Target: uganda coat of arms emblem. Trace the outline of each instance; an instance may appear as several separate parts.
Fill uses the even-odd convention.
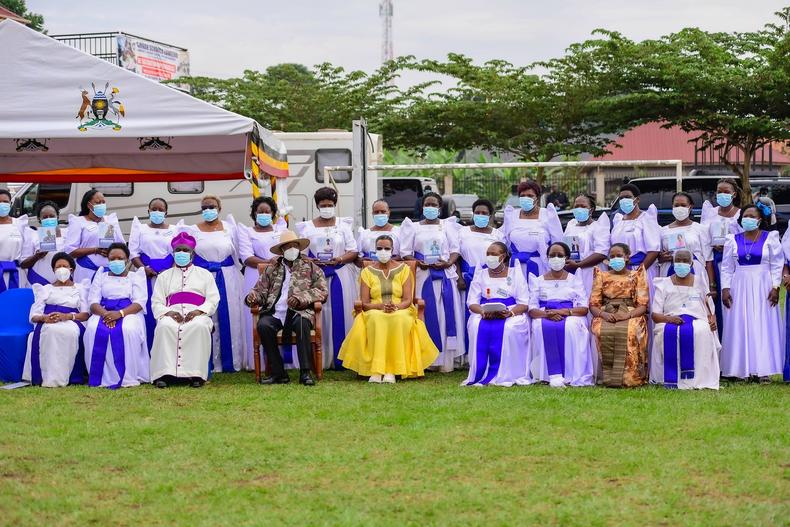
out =
[[[80,131],[84,132],[90,129],[100,129],[109,127],[116,131],[121,130],[120,119],[125,116],[125,109],[123,104],[117,97],[120,91],[117,87],[114,87],[108,92],[111,83],[106,82],[104,90],[97,90],[95,85],[92,81],[93,95],[91,99],[88,90],[80,87],[82,98],[82,102],[76,118],[80,121],[78,127]]]

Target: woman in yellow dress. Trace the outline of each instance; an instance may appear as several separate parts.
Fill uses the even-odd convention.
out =
[[[342,346],[339,355],[344,367],[369,378],[372,383],[395,383],[397,374],[403,378],[423,376],[425,368],[431,365],[440,353],[431,339],[423,322],[417,318],[417,311],[413,304],[414,282],[410,269],[405,263],[392,260],[393,239],[388,235],[381,235],[375,241],[376,259],[373,264],[363,269],[360,276],[360,296],[363,312],[355,318],[353,325]]]

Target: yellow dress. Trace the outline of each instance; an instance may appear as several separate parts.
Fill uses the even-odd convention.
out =
[[[408,308],[391,313],[387,313],[381,310],[368,310],[355,317],[354,322],[341,348],[339,355],[344,367],[354,371],[364,376],[389,374],[400,375],[404,377],[415,377],[424,375],[424,370],[434,362],[439,352],[430,337],[423,321],[418,319],[416,309],[414,305]],[[383,272],[370,266],[363,269],[359,279],[369,287],[371,303],[391,302],[395,304],[402,302],[403,286],[410,277],[410,269],[406,264],[402,264],[390,271],[389,276],[385,276]]]

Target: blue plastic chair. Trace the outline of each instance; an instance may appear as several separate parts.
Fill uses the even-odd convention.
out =
[[[0,381],[7,382],[21,382],[27,347],[28,336],[33,330],[33,326],[29,321],[30,310],[34,301],[32,289],[9,289],[0,294]]]

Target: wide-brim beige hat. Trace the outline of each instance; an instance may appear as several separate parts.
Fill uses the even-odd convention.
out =
[[[293,231],[287,230],[280,233],[279,243],[278,243],[270,248],[270,253],[277,255],[283,255],[282,246],[288,243],[294,242],[298,242],[300,251],[305,250],[310,244],[309,240],[304,238],[299,238]]]

